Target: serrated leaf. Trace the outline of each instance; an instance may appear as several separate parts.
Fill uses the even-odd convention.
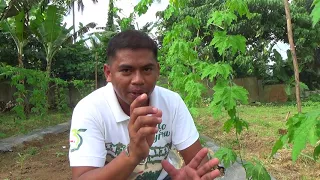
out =
[[[209,20],[207,22],[207,26],[211,25],[212,24],[217,25],[221,27],[230,26],[233,21],[238,19],[237,18],[237,17],[233,12],[229,11],[213,11],[210,16]]]
[[[234,123],[234,119],[230,119],[228,120],[224,123],[224,124],[223,128],[225,132],[229,133],[231,129],[234,125],[235,121]]]
[[[311,128],[309,133],[309,137],[310,143],[313,147],[314,146],[317,144],[318,140],[319,137],[317,137],[316,130],[316,128]]]
[[[225,31],[217,31],[214,33],[214,37],[212,40],[210,44],[210,46],[213,46],[218,49],[218,53],[221,55],[225,54],[228,49],[231,49],[231,54],[234,55],[239,51],[240,51],[243,53],[245,52],[246,48],[246,38],[240,35],[227,35]]]
[[[164,19],[168,20],[172,15],[175,11],[175,7],[171,6],[168,7],[170,8],[167,8],[164,12]]]
[[[228,0],[226,3],[227,8],[231,11],[235,11],[239,13],[240,16],[247,15],[245,16],[250,17],[250,14],[248,6],[246,3],[246,1],[232,0]]]
[[[226,148],[223,147],[218,150],[218,151],[214,153],[214,157],[218,158],[224,165],[225,168],[231,167],[229,166],[231,165],[236,161],[237,157],[236,153],[233,150]]]
[[[315,160],[318,160],[319,159],[320,151],[320,143],[314,150],[313,156]]]
[[[228,110],[228,114],[230,118],[231,116],[231,119],[235,119],[236,117],[236,108],[232,108],[234,109]]]
[[[285,143],[288,139],[288,135],[287,134],[285,135],[280,137],[276,142],[272,149],[271,157],[272,156],[275,154],[276,154],[277,151],[282,148]]]
[[[320,20],[320,0],[314,0],[313,4],[312,5],[314,6],[312,11],[310,15],[312,18],[312,23],[314,28],[315,26]]]
[[[134,11],[139,13],[138,14],[140,17],[141,15],[146,13],[148,9],[148,7],[152,4],[153,0],[142,0],[134,7]]]
[[[292,156],[292,160],[295,161],[296,161],[302,150],[305,148],[308,141],[310,142],[315,137],[310,137],[310,131],[315,128],[318,122],[318,117],[320,116],[320,112],[316,111],[314,112],[310,112],[306,114],[304,119],[300,119],[301,123],[299,127],[294,130],[293,140],[292,141],[293,145]]]
[[[271,180],[271,178],[267,171],[261,163],[260,161],[256,160],[255,159],[255,164],[254,164],[250,162],[249,161],[244,164],[244,167],[246,171],[246,175],[247,179],[262,180]]]
[[[235,123],[236,133],[239,134],[241,133],[244,127],[248,129],[248,123],[245,121],[241,119],[237,118],[235,121]]]

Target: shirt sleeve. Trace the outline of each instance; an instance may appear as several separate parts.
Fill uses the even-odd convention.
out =
[[[180,151],[186,149],[197,141],[199,137],[199,134],[196,127],[192,117],[187,107],[179,94],[178,97],[178,105],[174,116],[172,133],[173,131],[172,142],[178,151]]]
[[[104,137],[103,132],[100,127],[102,127],[99,122],[97,114],[94,108],[89,107],[83,103],[79,102],[79,104],[75,108],[73,112],[70,131],[70,140],[69,159],[71,167],[80,166],[103,167],[105,163],[107,151],[106,152]]]

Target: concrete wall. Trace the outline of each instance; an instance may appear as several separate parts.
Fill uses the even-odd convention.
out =
[[[16,88],[11,86],[10,83],[10,81],[1,81],[0,84],[0,110],[4,108],[7,102],[12,101],[14,101],[14,93],[16,92]],[[67,100],[67,104],[71,107],[73,108],[78,102],[82,98],[78,90],[73,86],[69,86],[67,92],[66,92],[68,96]],[[55,101],[55,89],[53,88],[49,91],[48,95],[50,106],[54,105]],[[98,88],[102,87],[102,86],[106,85],[106,81],[103,79],[99,81],[98,82]]]
[[[263,86],[261,81],[254,77],[249,77],[247,78],[243,78],[235,79],[234,82],[238,85],[243,87],[248,90],[249,94],[249,102],[285,102],[289,99],[285,92],[285,84],[267,85]],[[0,103],[7,102],[14,99],[13,95],[15,91],[15,88],[11,86],[8,81],[2,81],[0,84]],[[70,107],[74,107],[78,102],[81,98],[80,94],[75,87],[70,86],[68,90],[69,98],[67,101]],[[54,103],[54,90],[51,90],[49,94],[50,103]],[[106,85],[106,81],[102,78],[98,83],[98,87],[102,87],[102,86]],[[212,96],[213,92],[211,89],[207,91],[206,97]],[[213,83],[204,82],[205,86],[213,87]],[[160,84],[165,82],[162,77]]]

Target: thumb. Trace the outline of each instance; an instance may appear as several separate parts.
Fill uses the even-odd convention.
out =
[[[161,163],[163,168],[168,174],[171,178],[175,177],[178,173],[178,170],[171,164],[170,164],[168,160],[163,160]]]
[[[145,103],[147,102],[148,98],[147,94],[143,93],[143,94],[139,96],[131,103],[130,108],[130,114],[132,114],[132,111],[136,108],[140,107]]]

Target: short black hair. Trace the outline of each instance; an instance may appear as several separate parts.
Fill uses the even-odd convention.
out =
[[[137,30],[127,30],[117,34],[109,41],[107,49],[107,53],[108,63],[111,63],[112,59],[116,54],[117,51],[123,49],[130,49],[134,50],[139,49],[147,49],[153,52],[156,62],[157,60],[158,50],[157,43],[150,37],[145,33]]]

